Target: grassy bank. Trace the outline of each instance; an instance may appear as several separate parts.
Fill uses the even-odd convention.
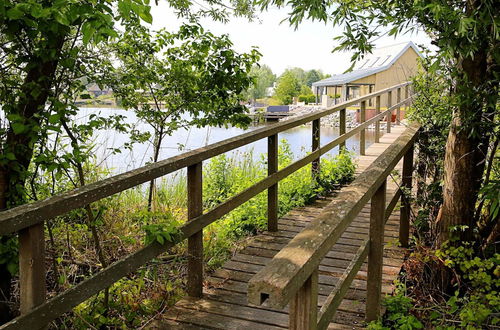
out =
[[[186,264],[186,242],[182,242],[173,249],[127,277],[114,284],[110,289],[109,309],[103,305],[103,293],[81,304],[71,313],[53,323],[52,327],[65,328],[98,328],[102,325],[117,327],[141,327],[184,295]],[[115,261],[136,250],[149,240],[157,239],[156,232],[171,232],[186,220],[186,182],[185,173],[180,171],[173,177],[158,182],[152,211],[147,211],[146,188],[138,187],[106,199],[92,205],[100,238],[108,263]],[[48,243],[49,259],[47,264],[50,296],[57,294],[99,271],[101,266],[93,244],[93,239],[83,210],[77,210],[51,221]],[[204,229],[204,258],[207,272],[214,270],[230,257],[231,253],[244,245],[244,238],[266,229],[267,221],[267,195],[263,192],[214,223]],[[267,176],[266,156],[261,154],[260,160],[250,152],[237,154],[231,157],[223,155],[214,158],[204,164],[203,193],[203,207],[207,211]],[[310,166],[306,166],[282,181],[279,186],[279,216],[283,215],[292,209],[313,202],[318,195],[327,194],[353,179],[355,165],[347,153],[333,157],[324,157],[321,161],[321,171],[317,182],[312,179]],[[279,167],[283,168],[293,162],[293,154],[286,141],[281,141],[279,152]]]

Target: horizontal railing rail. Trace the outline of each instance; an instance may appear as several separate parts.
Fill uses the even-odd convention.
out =
[[[42,327],[56,318],[150,261],[182,240],[188,239],[188,294],[192,296],[201,296],[203,275],[202,256],[202,236],[203,228],[263,191],[268,189],[268,231],[277,231],[277,186],[280,181],[311,162],[313,173],[318,170],[320,156],[337,146],[343,146],[348,138],[359,133],[364,134],[364,130],[375,122],[376,136],[380,136],[378,123],[385,116],[389,117],[402,106],[411,102],[409,91],[410,83],[407,82],[342,103],[330,108],[277,123],[204,147],[78,188],[47,199],[0,212],[0,236],[19,232],[20,242],[20,268],[21,316],[0,327],[0,329],[18,329],[35,326]],[[176,242],[152,243],[113,263],[96,274],[47,301],[45,297],[44,238],[44,222],[73,210],[184,168],[187,168],[188,194],[188,220],[180,229],[180,234]],[[203,213],[202,206],[202,162],[216,156],[264,138],[268,138],[268,176],[214,208]],[[282,169],[278,170],[277,161],[278,133],[312,121],[312,152]],[[373,118],[346,132],[345,121],[346,108],[356,103],[366,106],[366,101],[373,98],[377,100],[378,114]],[[320,118],[339,111],[344,120],[340,125],[341,135],[323,146],[319,144]],[[380,96],[386,94],[390,97],[391,91],[403,89],[406,91],[404,100],[399,99],[393,107],[388,100],[388,109],[380,113]],[[361,138],[360,142],[364,151],[365,140]]]
[[[365,101],[387,93],[390,91],[407,86],[411,83],[407,82],[402,84],[369,94],[365,96],[339,104],[324,110],[300,116],[259,129],[200,148],[154,163],[99,181],[41,201],[31,203],[0,212],[0,235],[8,234],[64,214],[74,209],[83,207],[88,204],[110,196],[184,168],[262,139],[321,118],[346,108],[361,101]],[[357,127],[356,133],[362,129]],[[398,108],[390,106],[392,110]],[[408,98],[404,101],[408,101],[412,98]],[[401,102],[400,105],[408,102]]]
[[[411,187],[413,145],[418,133],[418,126],[411,126],[361,174],[348,186],[344,188],[329,205],[282,249],[274,257],[268,264],[249,281],[248,292],[248,301],[256,306],[265,303],[272,307],[283,308],[290,303],[290,329],[326,329],[340,303],[364,261],[369,256],[367,286],[367,321],[377,318],[380,307],[381,270],[383,253],[384,225],[402,195],[401,189],[397,189],[386,208],[386,180],[400,160],[404,157],[403,168],[403,186]],[[317,276],[320,263],[362,209],[371,199],[371,206],[369,239],[363,242],[346,270],[337,283],[332,293],[328,296],[321,309],[317,312]],[[404,231],[408,230],[408,205],[403,205],[400,221]],[[403,246],[407,245],[408,234],[400,231],[400,241]],[[301,304],[294,303],[300,299]]]

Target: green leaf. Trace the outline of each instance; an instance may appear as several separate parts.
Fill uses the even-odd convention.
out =
[[[6,152],[5,157],[9,160],[14,160],[16,159],[15,155],[11,152],[7,153]]]
[[[82,29],[82,33],[83,37],[82,40],[84,44],[88,44],[89,42],[92,38],[95,33],[95,29],[94,28],[90,22],[87,22],[83,24]]]
[[[18,6],[17,6],[8,10],[7,13],[6,12],[8,18],[15,20],[19,19],[24,16],[24,12],[20,10]]]
[[[164,237],[161,235],[157,235],[156,238],[159,243],[163,245],[165,241],[164,242]]]
[[[15,134],[21,134],[27,130],[27,126],[23,124],[18,122],[13,122],[15,123],[11,123],[11,126]]]

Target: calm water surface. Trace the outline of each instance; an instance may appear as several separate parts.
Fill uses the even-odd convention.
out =
[[[136,144],[130,152],[122,147],[129,140],[128,136],[110,130],[97,132],[94,137],[96,148],[95,153],[99,164],[116,174],[140,167],[150,161],[152,154],[152,147],[150,143]],[[251,127],[246,130],[233,127],[227,128],[212,127],[180,129],[171,136],[166,137],[161,149],[160,160],[164,159],[238,135],[261,127],[265,125],[273,125],[270,123]],[[300,126],[286,131],[279,134],[279,140],[287,140],[296,158],[303,156],[311,149],[311,126]],[[99,113],[103,116],[118,114],[125,115],[128,123],[133,124],[141,131],[153,131],[148,125],[139,121],[133,112],[117,108],[94,108],[86,107],[80,109],[79,121],[84,121],[91,113]],[[263,139],[227,153],[234,156],[239,153],[252,151],[254,158],[260,159],[260,153],[267,153],[267,140]],[[321,127],[321,146],[339,136],[338,128]],[[347,140],[347,149],[359,153],[359,134]],[[366,130],[367,147],[374,142],[374,130]],[[122,149],[121,153],[115,154],[110,151],[115,148]],[[338,153],[338,146],[328,153],[333,155]]]

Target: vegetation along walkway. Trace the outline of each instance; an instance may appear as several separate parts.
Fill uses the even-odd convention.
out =
[[[187,297],[177,302],[152,328],[207,329],[280,329],[289,327],[288,306],[284,310],[263,306],[249,305],[247,297],[248,281],[258,272],[265,267],[284,246],[310,223],[336,196],[318,199],[313,205],[293,210],[279,220],[279,232],[266,232],[248,239],[245,248],[237,253],[219,269],[207,277],[202,299]],[[368,203],[350,225],[320,264],[319,269],[318,306],[321,307],[344,273],[361,245],[368,237],[370,222],[370,204]],[[367,262],[360,268],[328,328],[335,329],[354,329],[364,327],[367,280]],[[382,281],[382,296],[393,290],[392,283],[397,277],[403,262],[404,250],[397,245],[399,230],[399,208],[395,208],[385,224],[385,242]],[[359,157],[356,176],[361,173],[399,137],[405,129],[401,124],[392,128],[391,133],[387,133],[382,136],[379,143],[375,143],[366,149],[366,155]],[[387,205],[391,201],[398,187],[394,179],[389,177],[387,181]],[[395,167],[401,172],[402,161]]]

